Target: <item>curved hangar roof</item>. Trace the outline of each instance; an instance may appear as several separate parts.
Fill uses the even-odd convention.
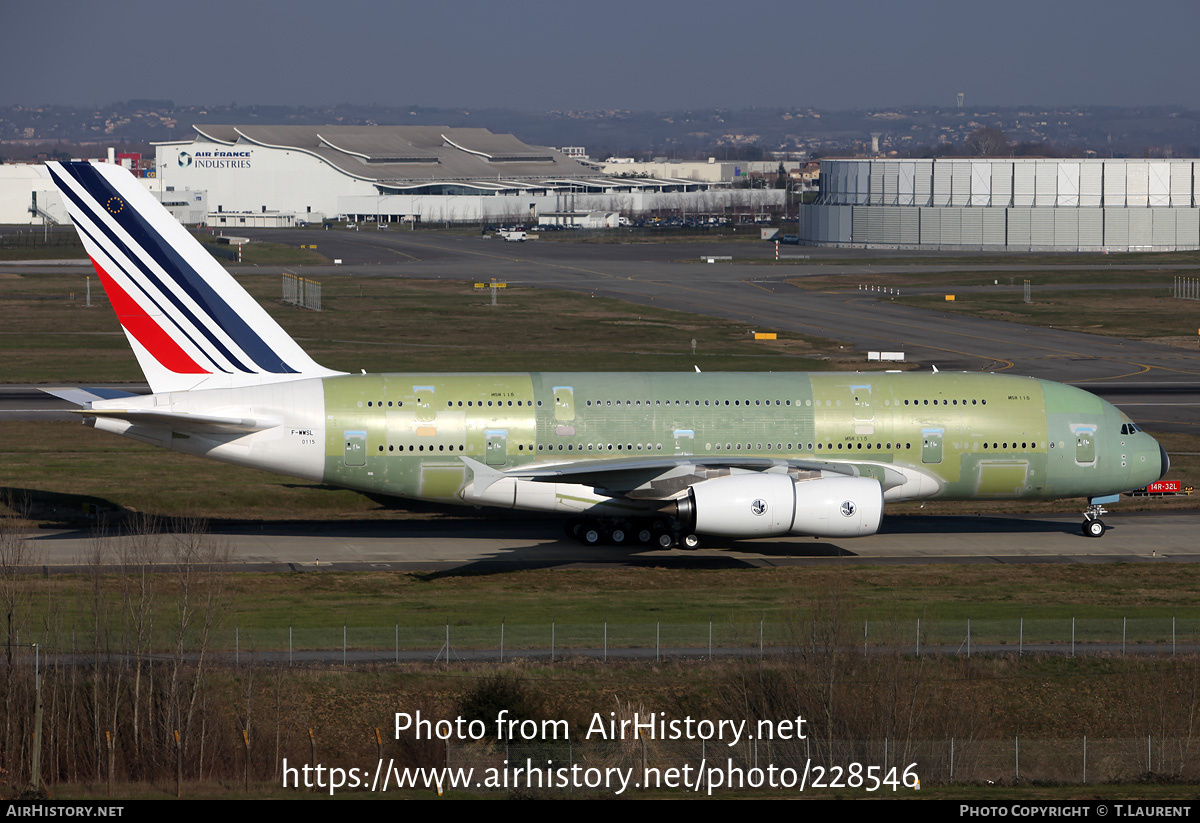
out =
[[[398,126],[210,125],[193,125],[201,137],[223,145],[248,144],[303,152],[318,157],[348,175],[398,189],[438,182],[482,183],[493,189],[498,181],[521,181],[600,177],[598,172],[550,148],[527,145],[511,134],[495,134],[484,128],[457,128],[434,126]]]

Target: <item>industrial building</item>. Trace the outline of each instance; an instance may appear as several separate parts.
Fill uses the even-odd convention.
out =
[[[193,139],[156,144],[155,158],[109,153],[108,161],[126,165],[182,223],[224,229],[297,226],[333,220],[436,223],[538,223],[542,213],[603,213],[629,216],[663,212],[693,216],[755,217],[784,207],[785,191],[774,189],[734,189],[719,176],[711,180],[632,173],[624,168],[613,175],[556,149],[530,145],[509,134],[496,134],[482,128],[362,126],[196,125]],[[0,224],[62,223],[67,219],[65,208],[41,165],[0,166]]]
[[[790,173],[802,167],[804,163],[795,160],[781,161],[719,161],[715,158],[709,158],[707,162],[693,162],[673,160],[638,162],[631,158],[609,158],[603,162],[602,167],[605,174],[617,176],[632,177],[636,176],[663,179],[681,179],[717,183],[733,183],[765,178],[773,182],[782,163],[786,172]]]
[[[1162,251],[1200,248],[1200,213],[1197,188],[1200,159],[956,159],[822,159],[818,198],[801,209],[800,239],[805,244],[881,248],[1079,251]]]
[[[169,191],[190,190],[207,193],[208,225],[218,228],[257,225],[291,225],[340,218],[386,222],[485,223],[515,221],[536,222],[540,212],[591,211],[642,213],[661,209],[712,213],[733,212],[754,200],[761,207],[784,202],[760,191],[752,194],[694,180],[612,177],[557,150],[526,144],[512,135],[492,133],[486,129],[427,126],[327,126],[197,125],[192,140],[158,144],[152,189],[165,199]]]
[[[55,185],[50,179],[43,165],[37,164],[0,164],[0,225],[41,225],[44,221],[51,224],[67,222],[68,218],[65,207]]]
[[[42,164],[0,164],[0,225],[60,225],[69,223],[69,217],[61,196]],[[142,157],[136,154],[117,155],[110,148],[106,162],[121,164],[145,183],[177,220],[186,225],[204,224],[207,218],[206,192],[171,186],[165,189],[155,179],[151,168],[142,166]]]

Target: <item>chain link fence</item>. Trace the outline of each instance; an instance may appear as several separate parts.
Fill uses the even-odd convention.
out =
[[[207,648],[236,655],[264,653],[298,655],[330,661],[380,660],[435,656],[448,661],[459,659],[481,660],[536,655],[555,658],[583,655],[594,657],[763,656],[835,646],[857,646],[867,655],[881,653],[962,655],[1051,653],[1069,656],[1092,653],[1167,655],[1200,652],[1200,617],[1123,618],[1067,618],[954,619],[844,622],[836,624],[802,621],[581,623],[552,621],[544,624],[502,623],[491,625],[446,624],[423,626],[324,626],[290,625],[272,628],[228,626],[212,633]],[[96,638],[91,632],[59,631],[50,636],[21,637],[22,642],[37,643],[48,653],[62,653],[113,647],[112,635]],[[152,650],[170,651],[177,640],[164,630],[149,643]]]

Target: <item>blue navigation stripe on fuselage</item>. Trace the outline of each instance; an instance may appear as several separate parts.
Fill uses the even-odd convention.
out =
[[[181,335],[196,347],[198,351],[204,355],[204,359],[210,361],[210,365],[217,370],[228,374],[233,372],[214,361],[212,357],[205,352],[204,347],[200,345],[169,315],[146,289],[135,278],[129,278],[132,283],[159,312],[159,317],[172,323]],[[77,221],[73,221],[78,231],[85,235],[102,250],[104,246],[81,224]]]
[[[296,373],[225,301],[142,216],[129,207],[112,216],[159,265],[174,282],[187,293],[258,366],[261,371],[272,373]],[[112,197],[120,195],[100,173],[89,164],[71,164],[66,167],[98,204],[102,204]]]
[[[200,321],[174,293],[164,287],[157,276],[145,266],[137,255],[100,219],[91,214],[93,223],[104,233],[107,239],[121,251],[146,279],[153,283],[174,305],[204,336],[215,347],[239,370],[245,373],[254,373],[254,370],[245,365]],[[60,181],[51,169],[51,174],[58,183],[61,191],[68,196],[82,212],[89,215],[91,210],[65,182]],[[157,308],[163,312],[163,316],[170,318],[161,305],[152,300]],[[102,248],[105,246],[89,234],[88,236]],[[172,322],[183,332],[177,321],[171,318]],[[199,351],[204,351],[205,346],[197,345]],[[221,371],[229,372],[213,363]],[[137,278],[130,277],[135,283]],[[195,340],[189,338],[195,345]],[[211,355],[206,354],[211,361]]]

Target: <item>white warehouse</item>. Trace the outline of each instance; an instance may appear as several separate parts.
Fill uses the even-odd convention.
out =
[[[822,159],[819,197],[801,210],[800,241],[807,244],[883,248],[1081,251],[1162,251],[1200,248],[1200,214],[1197,176],[1200,159],[957,159],[902,160],[884,159]]]
[[[258,224],[289,225],[341,217],[387,221],[460,222],[536,221],[539,212],[600,211],[635,213],[664,209],[711,213],[737,209],[752,199],[761,208],[773,193],[714,188],[694,180],[613,178],[554,149],[526,144],[511,135],[490,133],[487,129],[428,126],[269,126],[197,125],[193,140],[158,144],[154,186],[164,195],[177,190],[206,191],[209,225],[219,229]],[[782,206],[782,191],[775,198]]]

